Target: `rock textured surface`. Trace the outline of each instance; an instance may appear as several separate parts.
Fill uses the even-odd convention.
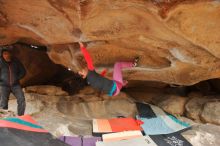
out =
[[[182,134],[193,146],[219,146],[220,144],[220,134],[219,136],[220,130],[220,126],[218,126],[210,124],[200,124],[193,126],[192,129],[187,131]]]
[[[156,104],[165,111],[171,114],[176,115],[183,115],[185,110],[185,105],[187,101],[187,99],[188,98],[179,96],[173,95],[172,95],[165,96],[165,99],[159,99],[159,102]]]
[[[204,109],[202,113],[201,112],[201,117],[204,121],[208,123],[212,123],[220,125],[220,102],[218,101],[214,102],[209,102],[204,105]]]
[[[41,86],[30,86],[25,88],[25,92],[28,93],[36,93],[44,95],[53,96],[67,96],[68,94],[68,93],[64,91],[59,87],[51,86],[47,85],[43,85]]]
[[[186,113],[188,117],[194,120],[200,121],[200,116],[202,112],[204,104],[209,101],[211,100],[207,97],[195,97],[191,99],[190,99],[186,105],[185,107],[186,109]]]
[[[186,114],[187,117],[192,119],[198,122],[203,122],[207,123],[220,124],[219,120],[220,116],[219,105],[220,96],[218,95],[214,95],[204,96],[198,93],[194,92],[195,93],[190,93],[189,96],[190,100],[188,100],[185,106]]]
[[[26,113],[29,114],[45,128],[56,136],[67,135],[67,136],[80,135],[91,135],[92,129],[92,118],[111,118],[119,116],[131,117],[135,117],[137,113],[136,106],[131,97],[124,93],[122,93],[114,99],[101,96],[96,96],[95,93],[96,91],[89,87],[88,87],[80,91],[80,94],[72,96],[44,95],[37,93],[25,93],[26,98],[27,102],[27,108]],[[191,124],[192,128],[186,131],[182,135],[194,146],[216,146],[220,145],[219,136],[220,126],[209,124],[198,124],[184,117],[177,117],[181,120]],[[12,111],[16,112],[16,99],[11,99],[9,103],[9,107]],[[7,111],[0,111],[0,115],[4,115],[8,115]],[[55,86],[53,90],[58,90]],[[219,106],[217,104],[216,110]],[[208,115],[215,115],[213,113]],[[53,88],[52,87],[48,88],[49,89]],[[177,102],[175,104],[179,105]],[[9,115],[10,116],[15,116],[14,115]],[[210,107],[214,107],[213,105]]]
[[[36,93],[38,92],[32,93],[25,93],[27,104],[26,110],[25,114],[30,114],[34,118],[45,128],[56,136],[67,135],[92,135],[92,118],[112,118],[120,116],[129,117],[135,117],[137,110],[136,105],[130,97],[124,93],[119,94],[115,99],[107,99],[104,97],[98,97],[95,95],[89,95],[84,91],[86,93],[81,92],[80,94],[72,96],[60,95],[53,95],[39,94],[43,92]],[[9,102],[9,109],[17,114],[17,103],[15,98],[11,98]],[[57,90],[57,86],[53,88],[51,85],[48,89]],[[47,87],[44,88],[47,89]]]
[[[50,49],[49,56],[55,62],[63,65],[76,71],[79,65],[78,61],[79,49],[75,43],[79,41],[87,42],[89,51],[92,55],[94,62],[98,68],[113,66],[114,62],[121,60],[130,60],[137,56],[141,58],[139,67],[123,71],[127,80],[144,80],[159,81],[174,84],[187,85],[191,85],[203,80],[220,77],[220,33],[220,14],[220,2],[217,0],[183,0],[179,1],[175,0],[153,0],[149,1],[143,0],[134,0],[130,1],[124,0],[119,0],[115,1],[109,0],[100,0],[96,1],[88,0],[67,0],[63,1],[57,0],[34,0],[30,1],[24,0],[0,0],[0,45],[13,43],[17,41],[35,44],[40,44],[47,45]]]
[[[9,110],[6,110],[0,109],[0,118],[6,118],[11,117],[15,117],[16,114],[13,112]]]

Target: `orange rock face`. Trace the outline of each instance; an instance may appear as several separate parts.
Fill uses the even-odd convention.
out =
[[[17,41],[35,44],[42,44],[48,46],[49,50],[48,54],[53,61],[60,64],[77,71],[79,64],[77,59],[80,54],[79,49],[76,44],[78,41],[87,42],[87,47],[98,69],[103,67],[107,67],[111,68],[116,61],[125,60],[131,60],[137,56],[141,57],[139,67],[124,70],[124,77],[129,80],[144,80],[165,82],[170,84],[191,85],[204,80],[220,77],[220,2],[217,0],[184,0],[180,1],[174,0],[154,0],[150,1],[142,0],[116,0],[118,1],[106,0],[95,1],[89,0],[16,0],[11,1],[7,0],[0,0],[0,45],[13,43]]]

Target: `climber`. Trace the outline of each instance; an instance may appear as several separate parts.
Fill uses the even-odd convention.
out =
[[[79,42],[80,47],[82,54],[83,54],[87,64],[86,66],[85,64],[81,66],[82,68],[78,73],[83,79],[87,78],[88,83],[93,87],[100,90],[101,91],[108,94],[110,96],[115,96],[119,94],[122,87],[126,85],[127,83],[127,81],[123,81],[122,74],[122,70],[123,68],[127,68],[136,67],[139,60],[138,56],[133,62],[119,62],[115,63],[114,67],[113,76],[113,80],[108,79],[101,75],[96,72],[94,67],[93,64],[92,59],[90,55],[86,49],[83,43]]]
[[[3,109],[7,110],[8,108],[8,102],[10,93],[12,92],[17,99],[17,105],[18,103],[17,111],[19,116],[23,115],[25,111],[25,106],[26,106],[24,94],[20,85],[19,80],[23,78],[24,77],[26,72],[24,67],[20,61],[14,57],[12,55],[10,48],[12,48],[12,46],[5,46],[3,47],[2,47],[0,59],[0,95],[1,99],[0,104],[0,108]]]

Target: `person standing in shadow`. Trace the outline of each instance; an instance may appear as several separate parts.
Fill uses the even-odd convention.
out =
[[[0,62],[0,101],[0,108],[3,109],[7,110],[8,108],[8,104],[10,92],[11,94],[12,92],[17,99],[17,104],[18,104],[17,108],[17,112],[18,116],[24,115],[26,105],[24,93],[23,92],[20,84],[19,81],[25,76],[26,72],[26,71],[23,65],[18,59],[13,56],[10,49],[12,49],[12,46],[4,46],[1,51]]]

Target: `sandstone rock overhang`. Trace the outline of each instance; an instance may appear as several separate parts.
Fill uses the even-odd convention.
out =
[[[92,55],[95,64],[98,68],[103,67],[113,67],[114,62],[121,60],[130,60],[137,56],[141,58],[139,67],[132,69],[124,70],[125,78],[129,80],[142,80],[159,81],[171,84],[187,85],[191,85],[204,80],[220,77],[220,17],[220,2],[217,0],[185,0],[181,1],[173,0],[169,1],[163,0],[145,1],[147,0],[134,0],[130,1],[124,0],[116,0],[118,1],[106,0],[95,1],[87,0],[67,0],[63,1],[57,0],[34,0],[30,1],[24,0],[0,0],[0,45],[15,43],[17,41],[33,44],[47,45],[49,49],[48,53],[51,59],[56,63],[61,64],[77,72],[78,60],[79,51],[76,42],[80,41],[87,42],[89,51]]]

